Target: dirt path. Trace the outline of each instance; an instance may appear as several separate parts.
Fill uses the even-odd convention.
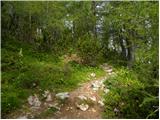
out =
[[[99,94],[100,92],[100,90],[94,91],[92,87],[92,83],[96,82],[97,81],[101,81],[105,79],[107,77],[103,77],[103,78],[92,81],[89,82],[84,84],[79,88],[70,93],[70,96],[68,100],[67,101],[68,104],[66,104],[61,108],[60,113],[61,114],[56,115],[55,119],[56,118],[71,119],[81,118],[82,119],[101,119],[102,117],[101,118],[101,113],[103,110],[103,106],[101,106],[98,102],[98,101],[102,101],[102,99]],[[96,98],[96,100],[91,104],[87,110],[83,111],[77,107],[78,101],[79,101],[78,96],[85,96],[87,99],[92,98]]]
[[[39,100],[38,95],[34,96],[30,96],[31,101],[29,102],[33,102],[34,106],[28,103],[21,109],[10,115],[9,118],[17,118],[21,119],[28,118],[47,118],[58,119],[56,118],[63,119],[77,119],[75,118],[84,119],[102,119],[102,114],[104,105],[103,100],[101,95],[103,94],[107,94],[110,90],[104,87],[106,86],[102,83],[107,79],[107,77],[113,73],[111,67],[110,67],[106,64],[105,64],[101,66],[106,72],[106,76],[105,76],[101,78],[96,78],[96,76],[93,72],[91,75],[93,78],[93,80],[86,83],[81,84],[81,86],[67,95],[69,95],[68,99],[64,99],[62,102],[60,99],[57,99],[55,94],[50,92],[46,92],[47,97],[46,100],[42,101]],[[47,111],[51,109],[53,109],[49,112]],[[54,111],[55,109],[56,107],[56,111]]]
[[[106,71],[106,76],[103,77],[95,80],[90,81],[86,83],[82,84],[83,85],[79,88],[70,93],[70,96],[68,100],[67,99],[67,104],[64,105],[61,109],[59,113],[60,114],[56,114],[55,118],[68,119],[77,119],[75,118],[84,119],[102,119],[102,112],[104,108],[103,107],[103,101],[102,96],[99,95],[105,91],[103,90],[107,90],[104,86],[103,82],[107,79],[109,73],[111,76],[112,72],[112,68],[105,64],[105,65],[100,66]],[[84,111],[77,107],[77,105],[79,101],[79,99],[76,99],[80,96],[86,97],[89,101],[90,100],[91,104],[90,104],[88,109]],[[96,84],[98,88],[96,90]],[[92,100],[91,99],[95,98],[96,99]]]

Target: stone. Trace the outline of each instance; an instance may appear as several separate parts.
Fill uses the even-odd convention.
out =
[[[92,112],[96,112],[96,111],[93,107],[91,110]]]
[[[114,70],[111,69],[108,69],[107,72],[110,73]]]
[[[110,75],[112,75],[112,73],[107,73]]]
[[[29,104],[34,107],[40,107],[41,103],[39,100],[39,99],[36,94],[33,96],[29,96],[28,101]]]
[[[98,88],[93,88],[94,91],[98,91]]]
[[[44,91],[44,94],[41,95],[44,95],[42,96],[46,98],[49,93],[50,93],[49,90]]]
[[[56,94],[56,97],[62,100],[67,99],[65,98],[69,98],[69,93],[67,92],[64,92]]]
[[[88,98],[94,102],[96,102],[96,97],[94,95],[93,97],[90,97]]]
[[[92,77],[96,77],[96,74],[95,73],[91,73],[90,76]]]
[[[99,100],[98,103],[101,104],[99,105],[103,107],[104,105],[103,101]]]
[[[87,96],[86,98],[84,95],[80,95],[77,97],[81,100],[87,100]]]
[[[109,91],[109,89],[106,89],[104,91],[106,95]]]
[[[46,101],[49,102],[53,101],[52,100],[52,97],[50,93],[49,95],[48,93]]]
[[[101,90],[102,90],[106,87],[105,86],[103,83],[101,86]]]
[[[78,105],[77,103],[77,106],[80,110],[85,111],[89,108],[89,105],[87,104],[81,103],[83,104]]]
[[[33,87],[37,86],[36,85],[36,83],[33,83]]]
[[[55,108],[60,111],[60,107],[58,105],[60,104],[57,103],[53,103],[55,104],[48,104],[48,107],[51,108]]]
[[[114,112],[117,113],[120,111],[116,108],[114,108]]]

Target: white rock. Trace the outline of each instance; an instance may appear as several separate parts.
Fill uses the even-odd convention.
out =
[[[56,97],[62,100],[67,99],[65,98],[69,98],[69,93],[67,92],[64,92],[56,94]]]
[[[106,87],[104,86],[106,85],[102,84],[101,89],[102,90]]]
[[[96,77],[96,74],[95,73],[91,73],[90,76],[92,77]]]
[[[52,101],[52,97],[50,93],[49,95],[48,93],[46,101],[48,102]]]
[[[116,112],[116,113],[120,111],[116,108],[114,108],[114,112]]]
[[[50,93],[49,90],[44,91],[44,94],[42,94],[43,96],[44,97],[48,97],[46,96]]]
[[[33,83],[33,87],[37,86],[36,85],[36,83]]]
[[[36,107],[40,107],[41,103],[39,100],[39,99],[36,94],[33,96],[29,96],[28,101],[28,103],[32,106]]]
[[[105,89],[104,92],[107,94],[109,91],[109,89]]]
[[[90,97],[88,98],[94,102],[96,102],[96,97],[94,95],[93,97]]]
[[[103,107],[104,105],[103,101],[99,100],[98,103],[101,104],[99,105]]]
[[[87,96],[86,98],[84,95],[80,95],[77,97],[81,100],[87,100]]]
[[[57,108],[55,109],[60,110],[60,106],[57,106],[60,104],[56,103],[53,103],[55,104],[48,104],[49,109],[52,108]]]
[[[98,91],[98,88],[93,88],[94,91]]]
[[[110,75],[112,75],[112,73],[107,73]]]
[[[114,70],[111,69],[108,69],[107,72],[110,73]]]
[[[101,82],[97,81],[96,81],[92,83],[92,88],[95,92],[96,91],[101,87]]]
[[[83,103],[80,105],[77,104],[77,106],[80,110],[85,111],[89,108],[89,105],[87,104],[83,104]]]

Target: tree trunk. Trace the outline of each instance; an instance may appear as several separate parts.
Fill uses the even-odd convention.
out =
[[[126,40],[128,51],[128,57],[127,55],[128,61],[128,67],[131,68],[132,68],[132,67],[134,63],[135,58],[134,51],[135,53],[135,48],[133,42],[129,40]]]
[[[122,56],[125,60],[127,55],[126,53],[126,49],[123,41],[124,40],[120,34],[119,37],[120,45],[122,49]]]

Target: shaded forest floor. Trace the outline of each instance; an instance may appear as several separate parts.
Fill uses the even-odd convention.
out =
[[[56,56],[53,53],[37,52],[31,45],[16,41],[10,40],[3,44],[1,52],[2,52],[2,66],[1,64],[2,72],[2,79],[1,81],[2,85],[1,89],[2,103],[1,101],[2,109],[2,118],[145,118],[140,116],[146,116],[146,112],[136,112],[133,110],[140,111],[146,111],[145,105],[149,102],[145,102],[144,96],[151,99],[155,104],[158,104],[157,97],[150,96],[148,93],[154,91],[157,95],[158,86],[155,86],[155,89],[150,89],[150,87],[147,88],[147,93],[145,90],[145,83],[139,80],[137,73],[126,68],[121,66],[107,64],[103,64],[96,67],[93,67],[77,63],[74,57],[73,58],[67,54]],[[153,111],[152,115],[157,114],[157,111]],[[150,117],[150,115],[146,117]]]
[[[19,42],[13,40],[9,41],[2,46],[2,100],[2,118],[17,118],[27,114],[30,114],[26,117],[33,118],[31,117],[38,118],[44,118],[48,117],[54,113],[57,112],[57,108],[52,107],[51,103],[57,101],[55,97],[55,93],[65,92],[69,92],[70,96],[72,97],[64,101],[62,100],[57,100],[61,103],[64,104],[65,101],[68,101],[70,104],[70,100],[75,96],[75,92],[70,92],[76,89],[76,88],[80,88],[83,83],[89,84],[88,81],[90,81],[101,78],[107,74],[102,68],[98,67],[91,67],[79,64],[74,61],[70,60],[66,60],[64,56],[59,57],[55,56],[50,53],[39,53],[35,52],[32,46]],[[41,102],[40,109],[35,109],[28,102],[28,97],[36,95]],[[52,95],[52,100],[44,106],[45,101],[45,97],[43,95],[46,91],[50,91]],[[40,112],[41,110],[41,114],[37,114],[37,110]],[[83,90],[83,87],[87,87],[84,85],[81,89]],[[33,108],[33,110],[30,111],[30,108]],[[61,116],[54,116],[59,118]]]

